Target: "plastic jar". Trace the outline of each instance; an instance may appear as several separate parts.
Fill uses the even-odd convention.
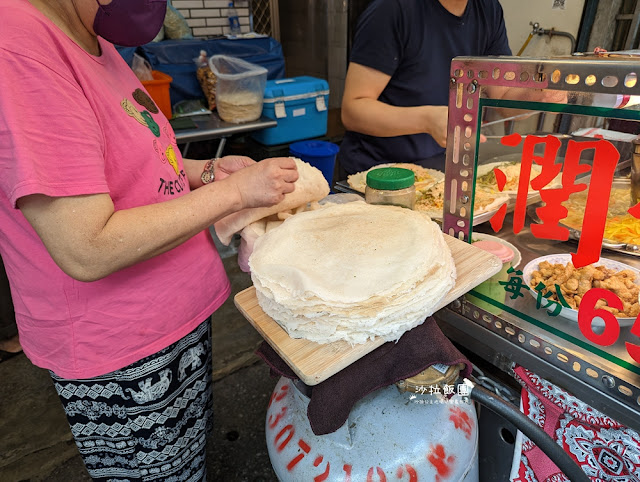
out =
[[[365,201],[372,204],[394,205],[403,207],[413,209],[415,204],[415,173],[409,169],[389,167],[385,168],[374,169],[368,172],[366,178]]]
[[[497,256],[503,264],[502,269],[496,274],[473,289],[476,292],[504,304],[506,297],[506,292],[503,285],[499,282],[506,282],[508,278],[508,270],[515,255],[512,249],[505,245],[495,241],[485,240],[473,243],[472,245]],[[488,312],[497,315],[502,314],[502,309],[476,297],[468,293],[465,297],[474,304]]]

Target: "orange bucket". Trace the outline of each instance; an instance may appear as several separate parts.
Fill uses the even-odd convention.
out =
[[[145,88],[158,107],[168,119],[172,119],[172,110],[170,98],[170,92],[169,88],[172,81],[172,77],[160,71],[153,70],[152,75],[154,80],[148,81],[142,81],[142,83]]]

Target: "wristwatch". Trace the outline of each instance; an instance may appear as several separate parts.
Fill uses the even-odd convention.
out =
[[[201,176],[201,180],[203,184],[209,184],[215,180],[214,169],[215,163],[218,159],[217,157],[206,162],[204,169]]]

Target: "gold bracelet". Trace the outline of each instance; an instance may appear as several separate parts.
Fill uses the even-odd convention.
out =
[[[219,158],[214,158],[207,161],[204,167],[203,172],[201,176],[201,180],[204,184],[208,184],[214,181],[215,179],[214,169],[215,163]]]

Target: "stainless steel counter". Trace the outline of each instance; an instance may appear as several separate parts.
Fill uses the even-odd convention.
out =
[[[536,309],[536,300],[529,292],[523,292],[524,296],[513,300],[507,292],[506,309],[499,315],[493,315],[477,307],[462,297],[436,314],[443,331],[452,339],[502,369],[508,372],[513,361],[560,386],[604,413],[636,430],[640,430],[640,368],[627,353],[624,342],[638,343],[638,339],[630,334],[630,327],[621,328],[619,340],[613,345],[605,347],[594,344],[586,339],[575,322],[559,317],[548,316],[546,309]],[[499,237],[515,245],[522,254],[521,270],[530,260],[549,254],[575,252],[578,243],[541,240],[534,238],[527,226],[517,236],[510,230],[511,220],[508,215]],[[602,255],[640,269],[640,258],[603,250]],[[473,228],[477,232],[484,232],[495,235],[487,223]]]
[[[225,144],[225,139],[233,135],[277,126],[277,121],[266,117],[262,117],[254,121],[242,123],[231,123],[223,121],[215,111],[214,113],[193,116],[189,118],[196,124],[194,128],[179,130],[175,130],[176,140],[178,144],[185,144],[182,150],[182,155],[186,156],[190,143],[193,142],[215,139],[221,139],[215,157],[220,157]]]

